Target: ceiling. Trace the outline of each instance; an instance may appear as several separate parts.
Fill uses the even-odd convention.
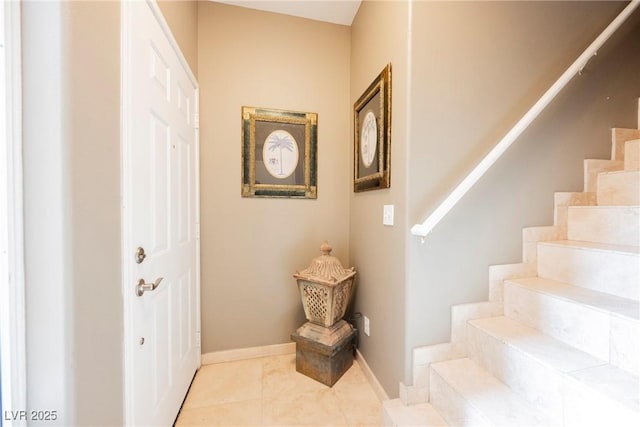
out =
[[[345,25],[350,26],[351,25],[360,5],[361,0],[212,0],[220,3],[224,3],[254,9],[295,16],[321,21]]]

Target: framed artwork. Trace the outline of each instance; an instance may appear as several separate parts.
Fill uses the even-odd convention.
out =
[[[359,192],[390,187],[390,163],[391,123],[391,63],[387,65],[360,97],[354,105],[354,191]]]
[[[317,199],[317,113],[311,113],[279,110],[242,106],[242,161],[241,196],[246,197],[275,197]]]

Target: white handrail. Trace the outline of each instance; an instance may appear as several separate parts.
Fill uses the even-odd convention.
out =
[[[582,71],[591,57],[596,55],[600,48],[634,11],[640,4],[640,0],[632,0],[625,8],[605,29],[560,77],[481,161],[428,217],[420,224],[415,224],[411,229],[412,234],[423,237],[429,234],[433,229],[457,203],[479,180],[534,120],[571,80],[574,76]]]

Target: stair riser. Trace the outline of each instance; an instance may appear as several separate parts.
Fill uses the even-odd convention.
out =
[[[496,265],[489,267],[489,279],[490,283],[489,288],[489,300],[493,302],[503,302],[503,285],[505,280],[512,279],[536,276],[535,265],[524,263],[520,263],[518,264]]]
[[[432,405],[425,403],[417,405],[405,406],[400,399],[388,400],[382,403],[383,421],[383,426],[414,426],[418,425],[427,427],[431,426],[436,427],[441,427],[447,425],[444,420],[435,410]]]
[[[612,159],[617,160],[624,160],[625,156],[625,146],[627,141],[634,140],[640,138],[640,132],[638,129],[612,128]]]
[[[421,389],[425,388],[427,389],[425,402],[429,400],[428,392],[430,372],[430,364],[439,362],[466,357],[466,341],[458,344],[448,343],[438,344],[416,348],[413,352],[413,386]],[[466,329],[465,331],[465,339],[466,337]]]
[[[554,226],[564,228],[567,226],[567,214],[569,206],[596,206],[597,193],[593,192],[556,192],[554,195]],[[541,239],[538,241],[542,241],[545,239]]]
[[[640,322],[636,320],[625,319],[617,316],[611,316],[611,345],[610,354],[611,364],[640,377]]]
[[[597,200],[597,204],[601,206],[636,206],[640,205],[640,171],[632,171],[628,172],[624,172],[600,174],[598,177]]]
[[[468,328],[468,345],[469,357],[497,378],[503,382],[539,410],[548,415],[550,423],[560,425],[563,419],[561,390],[562,378],[559,373],[539,363],[522,352],[510,346],[470,324]]]
[[[494,425],[467,401],[436,372],[431,369],[430,380],[430,403],[446,421],[450,426],[485,426],[489,427]]]
[[[562,387],[564,399],[563,401],[564,427],[592,427],[615,426],[635,426],[640,425],[640,418],[639,414],[620,404],[611,400],[580,385],[575,383],[566,377]]]
[[[499,316],[503,315],[503,307],[502,303],[497,303],[485,302],[483,303],[477,303],[456,305],[451,308],[451,342],[454,343],[463,342],[466,338],[466,325],[469,320]]]
[[[383,422],[382,426],[389,427],[396,426],[398,423],[394,420],[393,413],[392,413],[385,408],[383,406],[382,416]]]
[[[632,141],[628,141],[625,145],[625,152],[624,169],[628,171],[635,171],[640,170],[640,140],[634,140]]]
[[[573,303],[567,300],[560,299],[519,286],[512,283],[505,282],[505,316],[531,327],[605,361],[609,361],[610,331],[610,317],[608,313],[592,309],[586,306]]]
[[[570,207],[568,213],[568,240],[586,241],[609,244],[640,246],[640,207],[592,207],[588,208],[580,207]]]
[[[603,172],[620,171],[624,169],[624,161],[592,159],[586,159],[584,162],[584,192],[597,192],[597,183],[598,175]]]
[[[451,425],[473,425],[545,427],[550,425],[548,415],[536,410],[506,385],[497,379],[470,359],[465,358],[439,363],[431,366],[432,373],[430,381],[431,385],[432,404]]]
[[[575,285],[635,300],[640,300],[640,282],[638,278],[640,274],[640,257],[636,254],[630,254],[615,252],[582,249],[541,243],[538,247],[538,275],[541,277]]]
[[[567,240],[567,230],[566,226],[568,214],[568,207],[556,206],[556,213],[565,212],[560,216],[564,216],[564,220],[558,219],[566,225],[562,226],[538,227],[525,227],[522,231],[523,257],[523,261],[527,264],[534,265],[537,261],[537,246],[539,242],[543,242],[561,240]]]

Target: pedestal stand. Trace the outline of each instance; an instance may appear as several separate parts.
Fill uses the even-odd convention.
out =
[[[346,321],[341,320],[329,328],[308,322],[299,328],[290,336],[296,344],[296,370],[301,373],[328,386],[332,387],[353,364],[353,342],[356,332]]]

